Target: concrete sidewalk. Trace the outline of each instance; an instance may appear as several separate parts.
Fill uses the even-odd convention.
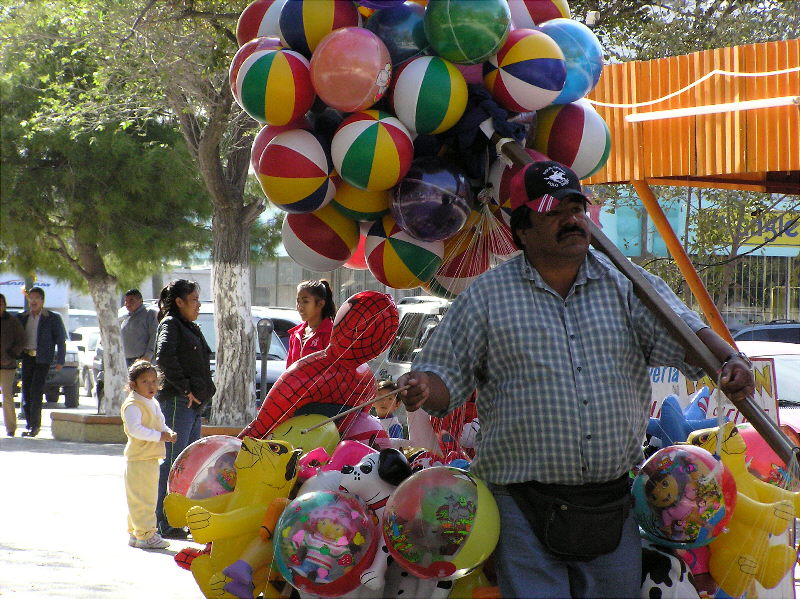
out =
[[[4,425],[0,427],[0,471],[3,481],[0,493],[0,597],[18,598],[37,597],[81,599],[105,598],[124,599],[198,599],[202,596],[191,574],[176,565],[172,557],[185,546],[202,547],[188,541],[174,541],[166,550],[148,551],[129,547],[126,523],[127,510],[122,476],[124,468],[123,445],[65,442],[53,440],[50,427],[51,411],[64,409],[63,403],[44,405],[41,433],[35,438],[20,438],[25,422],[18,423],[16,438],[6,438]],[[96,413],[96,405],[91,398],[81,397],[81,407],[73,411]]]

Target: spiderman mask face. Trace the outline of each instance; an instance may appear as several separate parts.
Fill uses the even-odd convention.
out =
[[[396,333],[398,325],[398,310],[391,296],[374,291],[363,291],[352,296],[342,304],[336,315],[328,352],[337,358],[362,364],[376,357],[390,345]]]

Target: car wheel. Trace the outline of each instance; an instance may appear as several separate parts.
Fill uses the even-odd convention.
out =
[[[79,388],[76,384],[75,386],[67,387],[64,388],[65,406],[67,408],[77,408],[79,405]]]
[[[47,389],[45,391],[45,399],[47,403],[57,403],[59,398],[59,387]]]

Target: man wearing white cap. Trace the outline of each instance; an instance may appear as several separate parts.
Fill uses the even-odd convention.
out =
[[[574,172],[558,163],[544,160],[524,166],[511,181],[511,230],[520,254],[477,278],[457,299],[415,360],[412,371],[398,380],[398,386],[412,385],[401,397],[408,411],[422,408],[438,417],[457,408],[478,388],[477,407],[481,430],[471,471],[489,483],[501,511],[501,534],[494,560],[503,597],[639,597],[641,542],[631,508],[629,470],[640,461],[651,397],[648,366],[674,365],[692,379],[703,374],[653,313],[635,295],[632,283],[601,253],[591,249],[586,209],[587,199]],[[641,270],[654,287],[718,358],[725,362],[721,372],[721,389],[734,400],[752,393],[755,384],[747,361],[680,301],[662,279]]]

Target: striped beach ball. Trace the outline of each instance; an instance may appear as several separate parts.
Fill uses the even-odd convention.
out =
[[[490,209],[497,216],[499,212],[500,220],[506,225],[510,226],[511,211],[510,200],[510,182],[513,176],[522,167],[514,165],[509,166],[502,160],[498,158],[492,164],[489,171],[488,181],[491,185],[490,202]],[[548,157],[540,152],[527,148],[524,150],[531,157],[533,161],[540,161],[549,160]]]
[[[318,136],[301,128],[277,134],[264,150],[259,161],[258,176],[263,192],[276,207],[291,213],[307,213],[317,210],[330,202],[335,194],[335,187],[331,177],[333,169],[326,143]]]
[[[444,248],[443,261],[432,280],[426,286],[434,295],[451,299],[465,290],[474,279],[489,268],[489,255],[487,239],[482,235],[483,230],[481,214],[477,210],[472,210],[466,224],[461,231],[444,241]]]
[[[280,41],[277,37],[259,37],[251,40],[242,45],[235,55],[229,67],[229,82],[231,89],[235,93],[237,77],[240,69],[245,60],[254,53],[258,51],[272,51],[284,49]]]
[[[439,57],[426,56],[416,58],[404,64],[396,74],[391,95],[392,108],[401,122],[411,130],[419,134],[436,134],[446,131],[456,124],[465,112],[468,94],[466,82],[458,68],[452,63]]]
[[[240,46],[257,37],[279,36],[279,18],[282,9],[287,0],[255,0],[246,7],[241,13],[237,23],[236,33],[237,41]]]
[[[236,77],[233,94],[238,104],[253,118],[260,122],[275,125],[284,125],[300,118],[309,110],[315,99],[315,93],[311,82],[309,62],[302,55],[290,50],[259,50],[254,52],[243,61]]]
[[[608,159],[611,147],[611,137],[607,124],[587,100],[582,99],[569,104],[551,106],[537,112],[537,126],[532,145],[537,150],[547,155],[552,160],[559,162],[572,169],[580,179],[586,178],[599,171],[605,164]]]
[[[254,172],[258,174],[260,158],[269,142],[280,133],[297,129],[311,130],[311,125],[305,117],[283,126],[271,125],[265,125],[254,138],[251,148],[251,165]]]
[[[567,74],[564,56],[557,43],[544,33],[529,29],[513,30],[497,55],[491,57],[483,66],[485,86],[502,106],[515,112],[527,112],[541,109],[550,104],[558,97],[564,86]]]
[[[351,257],[359,244],[359,227],[357,222],[345,216],[331,206],[326,206],[316,211],[306,214],[290,214],[286,216],[282,229],[282,241],[287,254],[300,266],[316,272],[326,272],[331,271],[345,264]]]
[[[288,0],[282,8],[279,20],[280,37],[288,47],[310,58],[317,45],[326,35],[339,28],[357,26],[361,25],[361,18],[354,3],[349,0]]]
[[[390,189],[407,173],[413,158],[413,144],[409,132],[397,118],[388,113],[376,110],[368,110],[355,113],[343,121],[339,126],[333,138],[331,150],[333,162],[338,173],[343,180],[361,189],[373,191]]]
[[[379,190],[373,191],[363,190],[341,180],[337,185],[336,192],[332,205],[341,212],[350,218],[361,221],[376,221],[389,212],[393,195],[390,190]]]
[[[570,18],[571,16],[567,0],[508,0],[508,4],[510,9],[512,22],[515,28],[531,28],[552,19],[559,18]]]
[[[416,239],[401,229],[390,215],[385,215],[381,220],[374,223],[370,230],[365,243],[365,253],[369,269],[373,276],[385,285],[398,289],[409,289],[421,286],[431,280],[442,262],[443,246],[442,241],[426,242]]]

